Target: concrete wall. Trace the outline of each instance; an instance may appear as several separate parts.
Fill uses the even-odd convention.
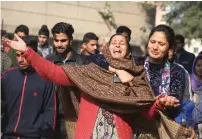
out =
[[[100,37],[102,37],[109,33],[109,29],[102,18],[97,11],[104,9],[105,2],[92,1],[90,2],[42,2],[44,1],[38,2],[39,1],[33,2],[28,2],[30,1],[22,2],[18,1],[14,2],[8,1],[2,1],[1,4],[1,19],[3,19],[3,29],[7,30],[7,32],[14,32],[15,28],[20,24],[26,24],[30,29],[30,34],[37,35],[38,31],[42,24],[47,24],[50,30],[57,22],[67,22],[72,24],[75,30],[74,39],[82,39],[83,35],[87,32],[91,31],[96,33]],[[132,40],[138,40],[144,33],[139,29],[142,27],[148,27],[147,19],[147,15],[144,9],[139,2],[125,2],[109,2],[111,6],[111,9],[114,15],[115,21],[117,25],[126,25],[132,29]]]
[[[202,41],[199,39],[193,39],[192,38],[191,43],[190,45],[186,44],[185,47],[186,50],[194,54],[195,54],[196,57],[199,53],[200,52],[202,51]]]
[[[190,43],[191,44],[186,43],[184,49],[185,47],[185,50],[192,53],[197,56],[200,51],[201,53],[202,49],[202,41],[199,39],[192,39]],[[168,7],[167,6],[166,11],[162,11],[164,10],[161,8],[160,9],[160,5],[157,6],[156,15],[156,25],[161,24],[167,24],[166,21],[163,20],[163,17],[165,14],[170,12],[170,7]],[[174,33],[178,34],[177,32]]]

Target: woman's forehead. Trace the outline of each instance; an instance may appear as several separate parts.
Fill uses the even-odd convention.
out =
[[[126,38],[122,35],[115,35],[112,39],[112,41],[126,41]]]
[[[196,63],[198,64],[202,64],[202,59],[197,59]]]

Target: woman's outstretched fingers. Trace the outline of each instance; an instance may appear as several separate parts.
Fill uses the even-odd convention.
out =
[[[12,41],[8,39],[4,37],[3,36],[2,40],[6,45],[10,46],[11,42]]]
[[[25,52],[27,48],[26,43],[16,34],[13,35],[16,37],[17,41],[6,39],[8,38],[3,38],[2,40],[10,47],[18,51]]]
[[[14,34],[15,37],[18,41],[23,42],[25,42],[16,34]]]

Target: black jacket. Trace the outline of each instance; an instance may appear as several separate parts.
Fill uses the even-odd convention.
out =
[[[78,117],[79,108],[80,98],[80,92],[77,87],[62,87],[58,85],[55,86],[57,105],[57,115],[56,130],[53,139],[59,139],[72,138],[70,137],[65,137],[68,136],[65,131],[65,125],[64,121],[72,121],[76,122]],[[63,56],[59,54],[54,53],[47,56],[46,59],[52,62],[57,65],[63,65],[67,63],[73,65],[83,65],[88,64],[88,62],[87,57],[84,56],[80,54],[78,54],[72,50],[71,52],[71,56],[67,59]],[[66,127],[70,129],[67,130],[73,130],[72,127]]]
[[[30,68],[24,71],[23,71],[18,68],[14,68],[2,74],[1,83],[1,99],[5,105],[5,118],[7,122],[5,130],[3,132],[3,136],[13,136],[25,138],[50,138],[52,135],[55,127],[56,111],[56,103],[55,99],[54,87],[53,83],[45,80],[36,73],[34,69]]]
[[[175,62],[181,64],[190,74],[192,72],[192,68],[193,62],[195,58],[195,55],[184,50],[183,51],[178,58],[176,55],[175,60]]]
[[[71,57],[70,55],[69,59],[66,60],[64,57],[55,53],[51,54],[46,57],[47,60],[54,62],[54,64],[61,65],[66,64],[64,63],[68,63],[74,65],[83,65],[88,64],[88,60],[87,60],[88,58],[86,56],[79,54],[72,50],[71,53]]]
[[[52,62],[57,65],[63,65],[67,63],[75,66],[78,65],[85,65],[89,63],[88,59],[89,58],[85,56],[77,53],[75,51],[71,50],[71,54],[69,58],[67,59],[61,55],[60,54],[56,54],[55,52],[47,56],[46,59]],[[56,93],[57,91],[57,95],[58,113],[57,111],[59,117],[58,118],[62,116],[63,118],[63,114],[64,114],[61,102],[61,97],[65,97],[63,96],[61,96],[60,91],[61,91],[60,86],[56,85],[55,88]],[[75,87],[67,87],[65,88],[69,88],[65,90],[67,91],[70,92],[72,91],[75,92],[79,92],[77,88]],[[80,101],[80,93],[74,93],[74,94],[78,99],[79,103]],[[72,111],[68,114],[72,115],[70,114],[74,115],[78,115],[73,111]],[[70,102],[69,102],[71,106],[73,107],[73,104]],[[66,91],[65,95],[69,95]]]

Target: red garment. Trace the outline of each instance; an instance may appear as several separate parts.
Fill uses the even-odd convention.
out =
[[[54,64],[40,56],[35,52],[32,49],[28,48],[28,49],[23,55],[31,64],[34,69],[43,77],[48,80],[54,81],[56,84],[66,86],[70,86],[75,84],[69,79],[69,78],[64,71],[61,66],[58,66]],[[92,134],[97,115],[99,108],[99,107],[90,100],[83,95],[86,93],[82,93],[79,116],[76,127],[75,139],[90,139],[90,138]],[[127,122],[128,119],[114,115],[114,118],[119,138],[122,139],[132,139],[133,137],[133,133],[131,127]],[[142,116],[144,116],[148,119],[153,119],[153,118],[156,114],[156,103],[154,103],[154,104],[148,112],[143,112]]]

